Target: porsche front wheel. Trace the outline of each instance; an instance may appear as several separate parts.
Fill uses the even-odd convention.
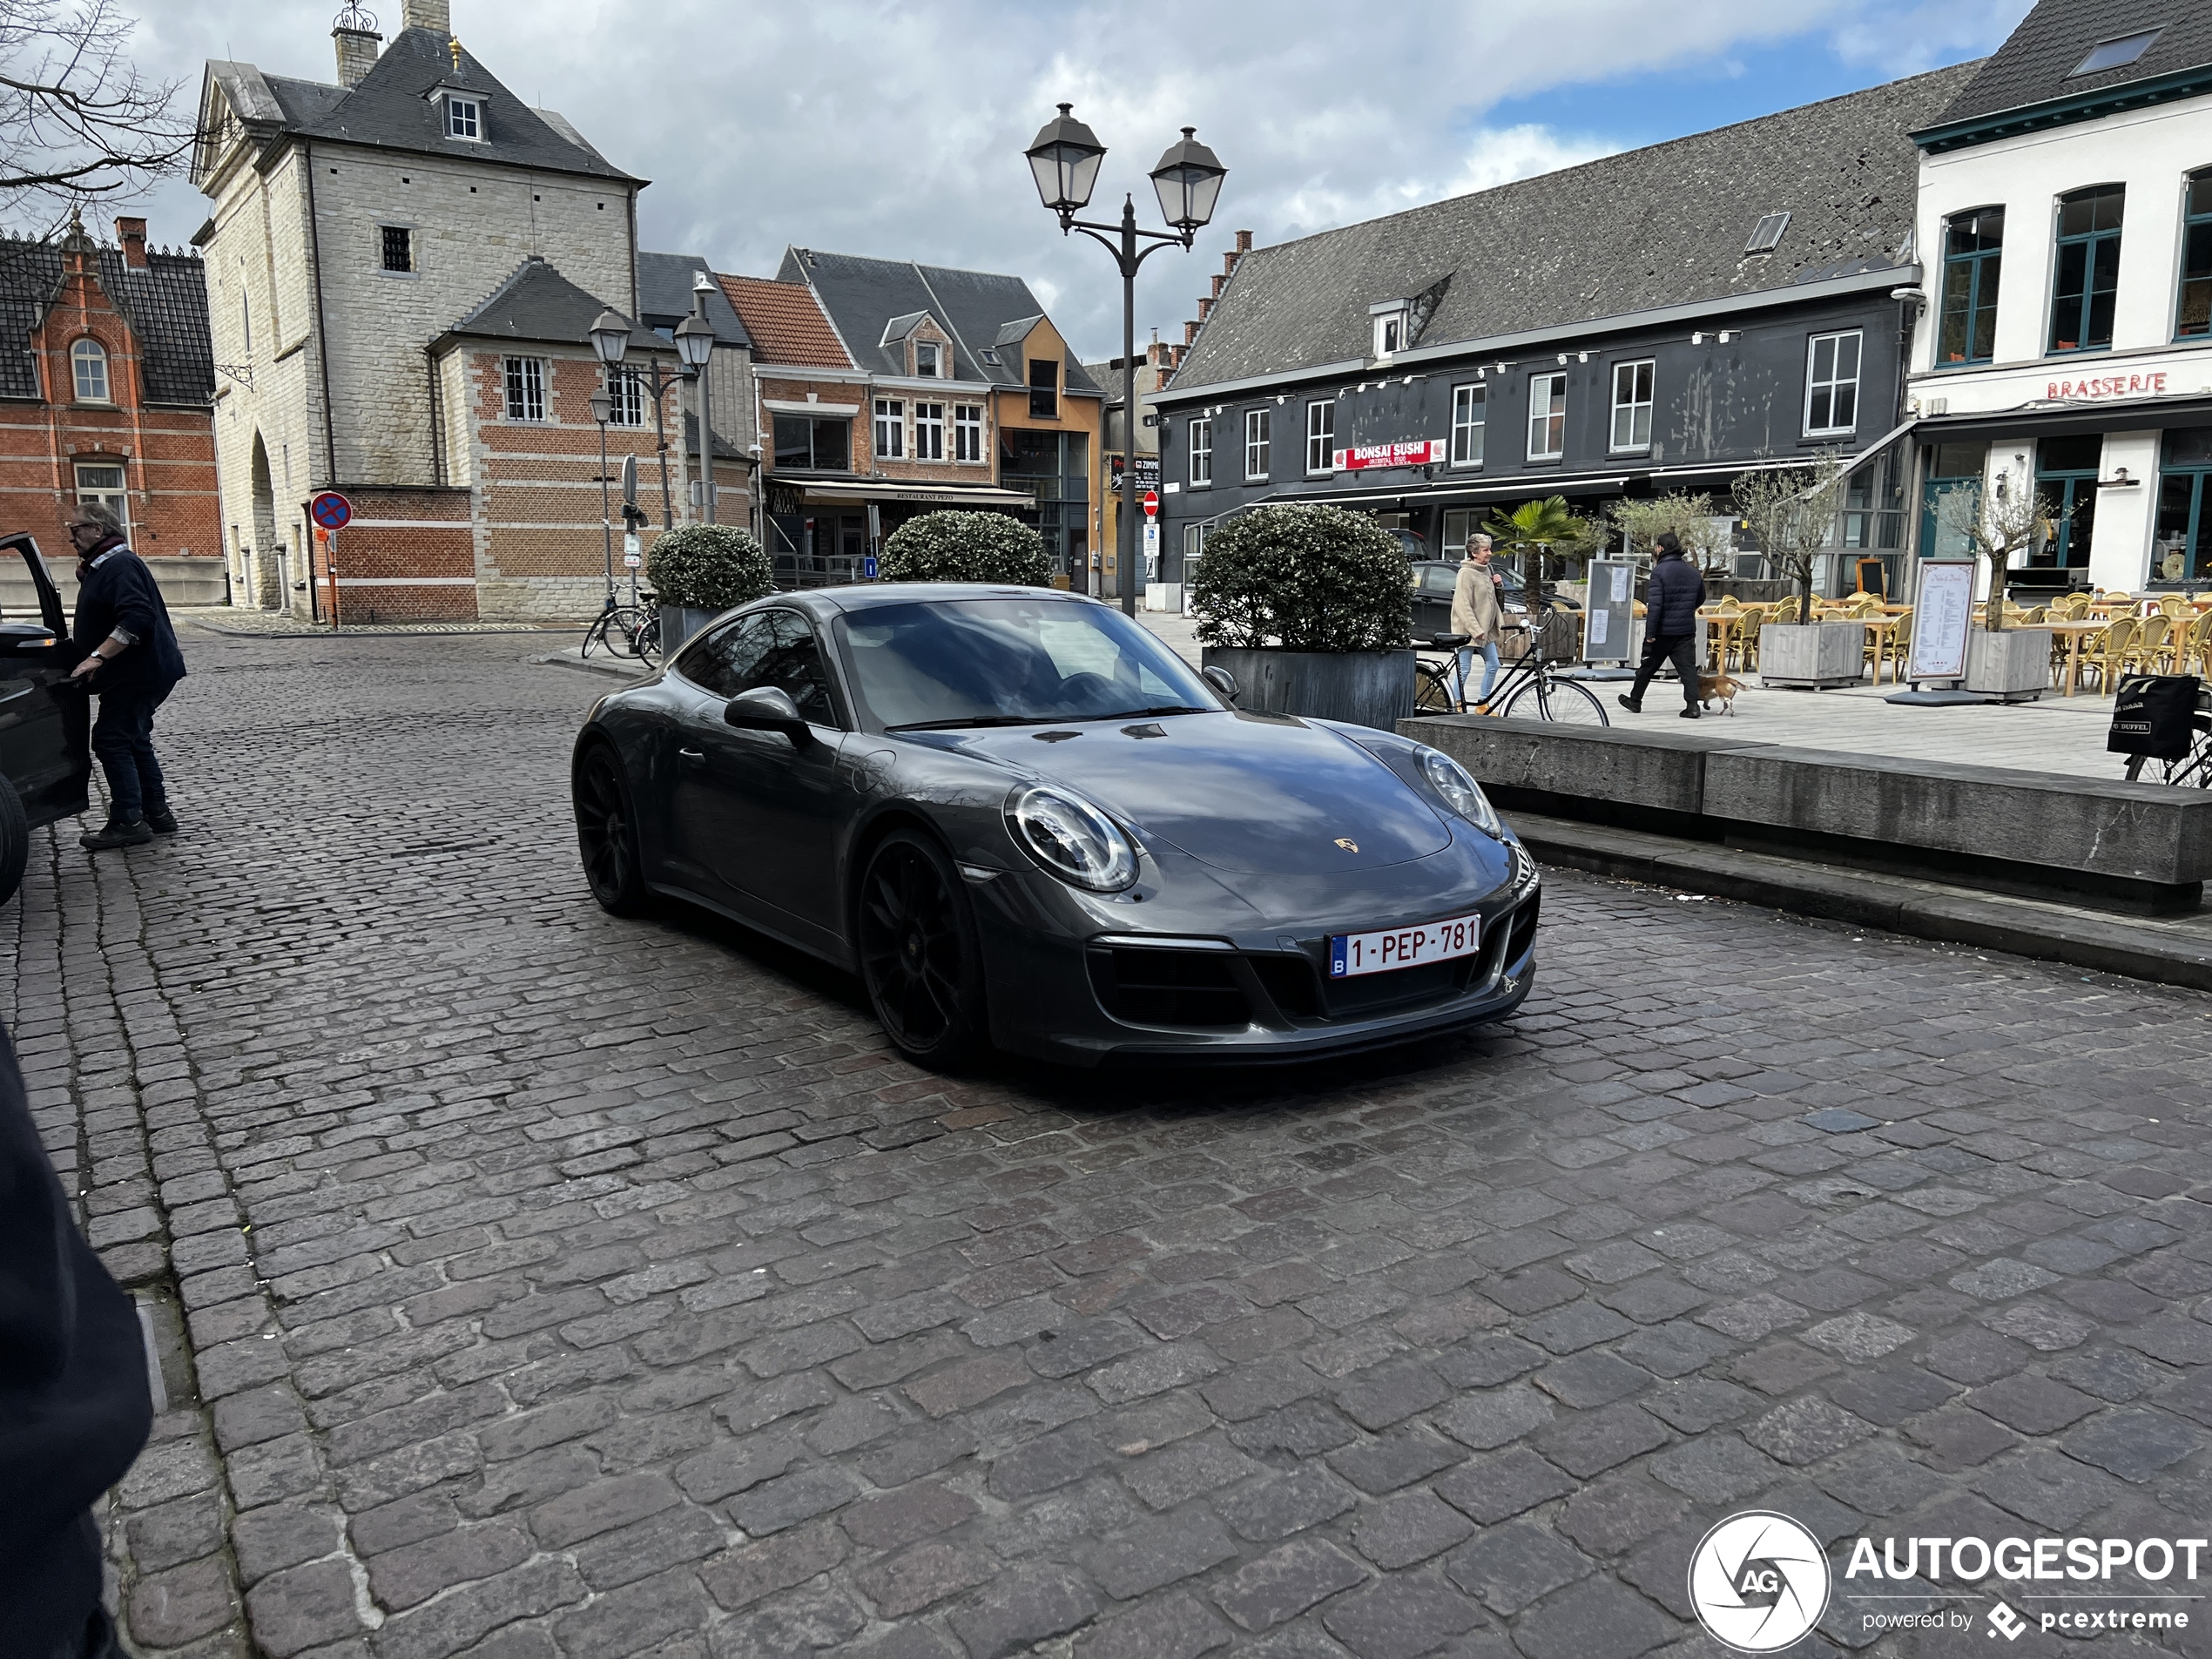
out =
[[[933,1069],[953,1065],[982,1045],[986,1028],[981,968],[976,931],[967,894],[949,859],[933,842],[915,832],[894,831],[873,851],[860,882],[856,938],[861,974],[874,1014],[895,1045],[911,1060]]]
[[[574,806],[580,853],[588,885],[595,900],[607,911],[617,916],[636,916],[645,910],[650,898],[643,880],[636,824],[620,763],[612,749],[601,743],[591,749],[577,770],[574,786]]]

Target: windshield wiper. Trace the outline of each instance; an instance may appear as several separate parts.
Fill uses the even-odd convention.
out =
[[[1123,711],[1110,714],[1079,717],[1103,720],[1116,720],[1216,711],[1192,705],[1161,705]]]
[[[1028,717],[1004,715],[983,715],[887,725],[884,728],[887,732],[922,732],[943,730],[1063,723],[1068,717],[1058,715]]]

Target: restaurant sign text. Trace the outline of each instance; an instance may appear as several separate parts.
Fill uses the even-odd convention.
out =
[[[2047,397],[2050,400],[2075,399],[2095,399],[2134,395],[2152,395],[2164,394],[2168,388],[2168,373],[2162,371],[2140,374],[2048,381]]]
[[[1415,466],[1446,461],[1447,443],[1441,440],[1421,440],[1350,447],[1335,451],[1335,469],[1347,471]]]

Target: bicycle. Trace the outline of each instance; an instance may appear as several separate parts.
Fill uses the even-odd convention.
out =
[[[1487,696],[1469,705],[1457,649],[1470,643],[1468,635],[1437,634],[1428,639],[1431,648],[1449,652],[1446,665],[1422,662],[1417,664],[1416,715],[1446,714],[1459,711],[1504,718],[1533,718],[1552,722],[1610,726],[1609,718],[1600,698],[1586,686],[1562,675],[1543,654],[1541,626],[1534,629],[1528,652],[1503,667]]]
[[[596,645],[605,647],[610,656],[631,658],[657,666],[661,656],[659,617],[650,593],[638,595],[639,604],[621,604],[610,591],[602,612],[586,631],[580,655],[588,659]]]

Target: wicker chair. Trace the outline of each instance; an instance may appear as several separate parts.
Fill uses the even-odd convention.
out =
[[[2121,665],[2122,672],[2161,672],[2169,656],[2169,637],[2173,630],[2173,622],[2166,615],[2154,615],[2141,621],[2128,648],[2124,651]]]
[[[2094,669],[2097,672],[2100,695],[2112,695],[2128,653],[2134,647],[2138,624],[2134,618],[2123,617],[2115,620],[2090,637],[2082,649],[2081,665],[2084,670]]]

